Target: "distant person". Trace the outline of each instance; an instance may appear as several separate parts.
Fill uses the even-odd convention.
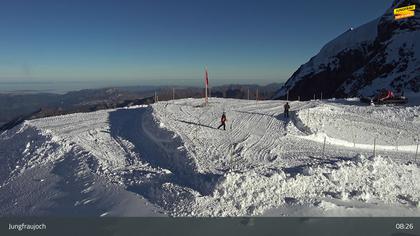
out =
[[[399,97],[404,97],[404,90],[400,87],[397,88],[397,93]]]
[[[223,129],[226,130],[226,120],[227,122],[226,116],[224,111],[221,118],[221,123],[217,129],[220,129],[223,125]]]
[[[287,101],[286,104],[284,106],[284,116],[285,118],[289,118],[289,114],[290,106]]]

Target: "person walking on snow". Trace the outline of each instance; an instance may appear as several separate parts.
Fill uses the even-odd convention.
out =
[[[287,101],[286,104],[284,106],[284,116],[285,118],[289,118],[289,113],[290,107]]]
[[[226,130],[226,120],[227,122],[226,116],[224,111],[221,118],[221,123],[217,129],[221,129],[219,128],[223,126],[223,129]]]

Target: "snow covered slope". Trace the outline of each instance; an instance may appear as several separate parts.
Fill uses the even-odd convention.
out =
[[[184,99],[158,103],[154,105],[74,114],[28,121],[0,135],[0,215],[5,216],[39,215],[92,216],[153,216],[158,215],[183,216],[308,215],[349,215],[353,216],[386,215],[420,216],[420,174],[419,161],[414,159],[420,126],[420,107],[382,107],[360,106],[357,101],[336,100],[328,101],[291,102],[291,119],[284,119],[282,112],[283,101],[253,101],[211,98],[209,106],[203,107],[201,99]],[[227,131],[216,129],[219,117],[224,110],[228,116]],[[376,156],[372,156],[374,141]]]
[[[350,29],[323,47],[319,53],[308,62],[300,67],[277,93],[274,98],[284,98],[289,90],[289,97],[293,99],[308,99],[313,98],[314,93],[318,98],[322,92],[324,98],[370,95],[383,88],[389,88],[397,91],[402,90],[419,93],[420,89],[420,11],[417,7],[414,17],[397,21],[393,19],[393,8],[414,4],[420,6],[420,0],[396,0],[392,5],[381,17],[355,29]]]

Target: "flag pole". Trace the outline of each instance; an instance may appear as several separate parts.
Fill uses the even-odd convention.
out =
[[[205,68],[205,104],[207,107],[208,103],[208,74],[207,65]]]

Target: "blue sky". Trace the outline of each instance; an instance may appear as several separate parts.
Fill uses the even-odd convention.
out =
[[[377,0],[371,1],[354,0],[350,1],[309,1],[257,0],[253,1],[241,0],[213,0],[209,1],[157,0],[144,1],[116,0],[86,1],[73,0],[69,1],[53,0],[2,0],[0,10],[0,82],[41,81],[82,81],[103,83],[121,81],[121,85],[134,81],[139,84],[174,84],[181,80],[194,84],[202,78],[205,64],[209,67],[210,81],[217,83],[241,82],[246,83],[252,82],[262,84],[284,81],[302,64],[318,52],[323,45],[349,28],[358,26],[378,17],[390,6],[392,1]]]

